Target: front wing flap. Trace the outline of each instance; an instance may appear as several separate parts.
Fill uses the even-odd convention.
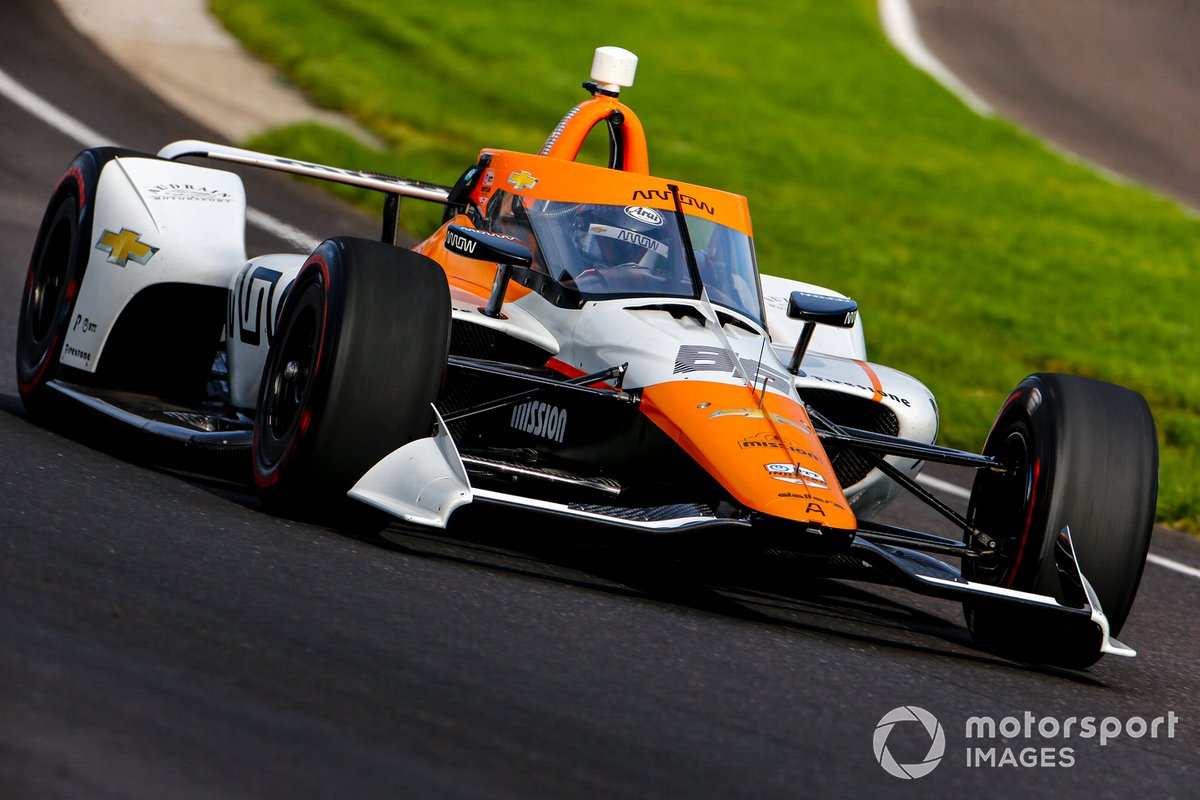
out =
[[[1093,588],[1084,576],[1076,556],[1069,528],[1064,527],[1056,541],[1055,558],[1066,601],[1062,602],[1054,597],[965,580],[956,569],[933,557],[905,548],[873,543],[859,536],[854,542],[851,553],[883,573],[891,583],[919,594],[958,601],[998,604],[1012,608],[1021,607],[1052,615],[1064,624],[1094,634],[1099,652],[1126,657],[1135,657],[1137,652],[1111,636],[1109,623]]]
[[[437,429],[435,436],[415,440],[393,451],[367,471],[348,492],[349,496],[394,515],[409,523],[445,528],[452,511],[472,501],[473,495],[463,462],[451,437],[447,426],[434,406]]]

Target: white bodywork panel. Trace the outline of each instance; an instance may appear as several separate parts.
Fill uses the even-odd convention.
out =
[[[803,359],[800,373],[793,379],[798,390],[833,390],[879,403],[890,410],[896,417],[898,425],[897,437],[925,443],[935,443],[939,425],[939,412],[933,395],[920,381],[898,370],[861,360],[810,352]],[[902,490],[901,486],[878,470],[873,470],[861,481],[843,490],[856,515],[861,519],[869,519]],[[924,467],[924,461],[891,455],[884,459],[914,479]],[[776,347],[784,355],[790,355],[791,348]]]
[[[758,324],[734,313],[729,316],[745,323],[740,325],[726,318],[719,335],[699,300],[683,298],[635,298],[589,301],[579,310],[557,308],[538,295],[530,294],[514,304],[533,308],[536,315],[562,345],[556,360],[582,373],[595,372],[626,363],[630,365],[622,383],[625,389],[637,389],[668,381],[699,380],[740,384],[744,381],[727,356],[729,371],[707,368],[710,362],[721,359],[727,341],[746,376],[760,384],[766,378],[769,389],[795,398],[785,367],[765,341]]]
[[[418,439],[395,450],[370,469],[347,494],[352,497],[396,516],[407,522],[444,529],[451,514],[457,507],[472,502],[472,492],[465,468],[446,426],[435,408],[438,432],[435,436]]]
[[[299,254],[272,254],[252,259],[239,269],[230,282],[227,346],[231,402],[236,408],[247,409],[255,408],[262,373],[283,300],[307,258]],[[506,336],[536,345],[552,355],[558,352],[558,341],[534,316],[516,304],[506,304],[502,318],[491,318],[481,312],[479,298],[473,294],[451,288],[451,318],[456,322],[467,322],[494,330]]]
[[[523,307],[521,302],[508,303],[503,306],[501,316],[497,318],[487,316],[482,312],[483,300],[473,293],[452,286],[450,286],[452,319],[456,322],[467,322],[496,331],[510,337],[538,346],[552,355],[559,353],[559,341],[536,317]]]
[[[231,405],[242,409],[251,409],[256,406],[260,382],[283,299],[308,257],[296,254],[275,254],[254,258],[237,271],[229,284],[229,311],[227,319],[227,357]]]
[[[94,373],[104,346],[122,310],[137,293],[154,284],[177,283],[226,288],[231,276],[246,260],[244,237],[246,201],[241,178],[230,172],[140,157],[123,157],[106,163],[99,179],[92,230],[91,253],[62,352],[62,364]],[[167,330],[152,335],[170,335]]]
[[[821,286],[763,274],[761,278],[768,328],[773,344],[787,347],[787,354],[783,357],[786,364],[797,341],[804,323],[788,317],[786,313],[791,292],[798,291],[841,298],[846,296]],[[845,329],[822,325],[817,325],[808,348],[810,352],[824,353],[862,360],[866,360],[866,348],[860,311],[853,327]]]
[[[895,369],[868,362],[862,318],[860,311],[853,327],[844,329],[821,325],[816,327],[794,382],[798,390],[831,389],[879,402],[894,413],[899,423],[898,437],[933,444],[938,432],[938,409],[932,393],[918,380]],[[793,291],[838,297],[846,296],[819,285],[762,274],[761,280],[772,349],[783,364],[789,363],[804,322],[787,317],[788,299]],[[868,519],[901,491],[901,486],[877,470],[872,470],[861,482],[844,488],[847,499],[859,519]],[[910,477],[917,477],[925,463],[914,459],[887,455],[886,460]]]

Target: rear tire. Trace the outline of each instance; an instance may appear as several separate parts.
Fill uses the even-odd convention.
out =
[[[1029,376],[1014,390],[1000,411],[984,446],[984,454],[996,456],[1013,470],[1008,475],[980,470],[973,485],[967,518],[999,544],[995,555],[964,561],[963,575],[970,580],[1064,599],[1053,555],[1057,534],[1068,525],[1082,572],[1095,590],[1114,637],[1120,632],[1131,608],[1143,570],[1153,526],[1157,492],[1158,452],[1155,424],[1144,398],[1120,386],[1075,376],[1043,373]],[[1093,639],[1081,640],[1035,612],[966,602],[964,609],[969,629],[980,646],[1015,658],[1082,668],[1100,658]]]
[[[436,263],[419,254],[382,243],[352,238],[333,238],[316,247],[288,291],[262,379],[254,425],[254,476],[260,496],[266,506],[281,513],[327,517],[339,523],[350,519],[359,528],[366,507],[350,501],[346,494],[368,469],[393,450],[416,439],[430,435],[434,422],[432,407],[440,388],[449,349],[450,297],[444,273]]]

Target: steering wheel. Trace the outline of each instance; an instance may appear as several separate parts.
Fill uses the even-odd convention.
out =
[[[640,283],[649,283],[661,282],[661,278],[655,275],[651,269],[636,262],[627,262],[619,265],[599,265],[580,272],[574,279],[576,287],[582,291],[606,292],[621,288],[621,283],[630,284],[623,288],[633,289]],[[637,276],[623,281],[615,276],[622,275]],[[611,282],[607,276],[614,276]]]
[[[607,291],[609,288],[609,283],[604,274],[611,268],[605,267],[597,266],[583,271],[574,277],[574,281],[577,288],[582,291]]]

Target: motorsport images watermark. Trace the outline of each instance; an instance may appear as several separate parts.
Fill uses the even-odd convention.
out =
[[[1076,740],[1097,740],[1101,748],[1118,738],[1174,738],[1179,716],[1172,711],[1149,719],[1138,715],[1126,718],[1086,716],[1038,716],[1029,710],[1018,715],[1001,717],[973,716],[967,719],[964,728],[963,763],[970,768],[988,768],[1073,767],[1076,762]],[[879,720],[873,735],[873,751],[879,765],[892,776],[907,780],[920,778],[932,772],[946,756],[946,734],[940,722],[930,711],[912,705],[893,708]],[[924,756],[902,762],[894,755],[889,743],[908,755],[924,752]]]
[[[873,741],[873,746],[876,759],[883,769],[895,777],[905,779],[916,779],[929,774],[940,763],[945,751],[945,734],[940,722],[928,710],[915,706],[903,706],[891,710],[881,718],[875,730]],[[898,763],[887,746],[888,740],[897,724],[903,722],[919,722],[929,738],[929,747],[922,761],[911,763]]]

